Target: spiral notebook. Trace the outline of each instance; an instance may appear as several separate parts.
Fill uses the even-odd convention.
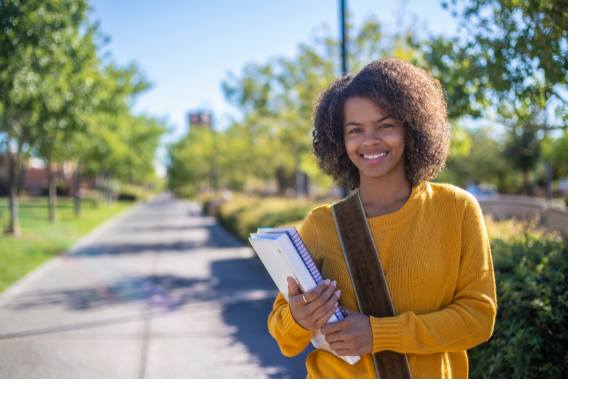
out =
[[[300,236],[294,227],[287,228],[259,228],[256,233],[250,235],[249,242],[264,265],[278,289],[287,301],[289,300],[287,279],[288,275],[296,278],[302,291],[307,292],[319,285],[324,279],[314,262]],[[321,332],[317,331],[311,341],[315,348],[326,350],[334,354]],[[346,315],[339,302],[335,312],[327,322],[329,323],[342,320]],[[350,364],[355,364],[361,356],[338,356]]]

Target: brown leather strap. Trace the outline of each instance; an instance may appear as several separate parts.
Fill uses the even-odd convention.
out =
[[[365,213],[356,189],[351,195],[333,205],[333,213],[339,240],[343,251],[347,267],[352,280],[361,313],[368,316],[381,317],[388,317],[396,315],[374,242],[371,235]],[[410,368],[405,354],[387,350],[373,354],[376,370],[379,378],[411,378]]]

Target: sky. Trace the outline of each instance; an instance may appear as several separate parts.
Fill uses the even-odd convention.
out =
[[[170,126],[170,131],[163,140],[164,144],[181,137],[187,130],[187,113],[199,109],[212,111],[216,129],[225,126],[230,115],[236,115],[236,108],[227,103],[221,90],[221,84],[228,72],[239,74],[244,66],[251,62],[263,63],[274,57],[295,55],[299,44],[310,41],[317,29],[325,26],[333,36],[339,35],[339,0],[314,0],[292,1],[256,0],[252,1],[230,0],[172,0],[167,2],[156,0],[91,0],[92,19],[100,21],[101,32],[111,39],[102,51],[109,53],[112,60],[120,64],[136,63],[154,86],[136,99],[134,111],[148,113],[164,119]],[[452,34],[457,26],[450,13],[442,8],[439,0],[346,0],[346,6],[356,24],[360,24],[366,17],[375,16],[390,31],[416,25],[423,28],[423,32]],[[157,168],[163,175],[166,150],[163,144],[157,156]]]

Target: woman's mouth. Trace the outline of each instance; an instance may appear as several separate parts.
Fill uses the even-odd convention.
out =
[[[386,158],[389,153],[389,151],[380,151],[382,152],[372,153],[367,154],[363,153],[359,154],[360,157],[368,164],[376,164],[382,161]]]

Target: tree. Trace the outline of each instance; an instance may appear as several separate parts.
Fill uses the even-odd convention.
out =
[[[443,62],[435,65],[456,72],[470,75],[463,77],[463,83],[470,93],[474,94],[479,102],[486,101],[504,109],[514,115],[526,115],[529,110],[519,108],[534,105],[544,111],[548,108],[553,108],[557,128],[566,125],[566,91],[568,71],[567,35],[568,25],[567,0],[530,1],[522,0],[452,0],[441,3],[460,19],[461,32],[450,40],[433,39],[431,48],[427,54],[431,62]],[[475,103],[472,108],[480,108]]]
[[[451,38],[433,37],[424,43],[424,60],[441,82],[447,92],[450,117],[457,118],[467,115],[475,117],[486,116],[505,126],[508,137],[505,151],[508,161],[513,163],[523,174],[523,189],[531,193],[530,172],[540,161],[539,140],[567,128],[567,102],[566,95],[568,68],[567,37],[567,0],[536,1],[514,0],[450,0],[441,3],[459,19],[461,30]]]
[[[42,89],[42,93],[39,103],[39,124],[31,130],[34,151],[46,161],[48,178],[48,199],[49,219],[53,224],[56,220],[56,183],[54,165],[75,158],[81,151],[81,145],[77,138],[87,133],[89,124],[88,117],[96,113],[97,106],[94,94],[99,89],[93,85],[99,78],[100,62],[96,52],[96,45],[94,41],[97,35],[97,25],[89,24],[84,13],[76,20],[71,20],[72,26],[65,27],[56,43],[53,60],[48,65],[49,76],[46,78],[47,82]],[[77,203],[76,209],[80,209]]]
[[[541,144],[542,159],[550,164],[552,168],[554,177],[557,178],[566,177],[568,173],[568,133],[566,129],[561,136],[557,138],[552,138],[547,136],[542,139]]]
[[[144,77],[138,67],[134,64],[122,67],[109,63],[101,68],[94,95],[95,101],[95,111],[87,120],[86,132],[80,135],[76,146],[79,153],[75,157],[81,174],[90,177],[95,177],[108,199],[112,198],[113,180],[117,179],[127,183],[143,184],[154,179],[154,156],[162,135],[166,129],[164,121],[145,115],[133,115],[132,104],[136,96],[148,89],[151,85]]]
[[[193,197],[201,188],[208,188],[215,190],[220,187],[222,164],[221,146],[222,146],[221,135],[207,127],[191,127],[187,135],[169,146],[169,163],[168,170],[169,188],[181,196]]]
[[[9,205],[11,210],[8,233],[19,236],[17,186],[18,176],[24,152],[36,143],[41,133],[36,132],[44,111],[58,109],[63,104],[60,100],[63,95],[55,95],[50,91],[56,89],[56,79],[61,77],[62,71],[65,67],[61,64],[65,62],[64,43],[72,40],[74,35],[78,35],[88,7],[84,0],[67,0],[52,2],[21,2],[17,0],[0,1],[0,80],[0,104],[3,108],[0,126],[0,130],[8,134],[7,154],[9,158]],[[59,87],[65,85],[59,80]]]
[[[508,162],[504,155],[505,143],[498,135],[498,131],[488,126],[483,126],[473,129],[469,129],[454,125],[452,135],[450,151],[446,167],[438,180],[455,184],[464,187],[471,183],[478,184],[490,184],[496,187],[501,192],[513,192],[516,188],[515,182],[518,175],[511,170],[512,164]]]
[[[77,186],[82,174],[108,176],[108,182],[115,173],[122,179],[142,181],[150,174],[159,136],[165,131],[162,122],[145,116],[133,116],[132,111],[132,98],[150,86],[135,65],[122,68],[104,63],[97,53],[102,41],[97,24],[90,22],[87,15],[89,7],[86,0],[57,0],[52,2],[8,0],[0,2],[0,133],[6,135],[6,149],[9,160],[9,201],[11,213],[8,231],[14,235],[19,234],[17,192],[18,173],[25,155],[34,154],[46,160],[48,168],[49,190],[49,219],[55,221],[56,189],[53,166],[64,161],[77,162]],[[75,213],[79,213],[80,205],[79,187],[74,202]]]

